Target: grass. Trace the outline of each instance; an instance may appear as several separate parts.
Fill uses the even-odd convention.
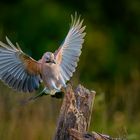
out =
[[[56,99],[49,96],[45,96],[35,101],[33,101],[26,105],[20,105],[20,101],[33,95],[31,94],[19,94],[10,89],[6,86],[1,83],[0,86],[0,139],[7,140],[24,140],[26,137],[26,140],[46,140],[52,139],[54,134],[58,116],[62,101],[61,99]],[[97,84],[96,86],[97,92],[93,112],[90,129],[90,131],[94,131],[109,135],[113,137],[118,137],[131,140],[136,140],[140,139],[139,131],[140,129],[140,113],[135,105],[137,105],[136,98],[138,101],[138,91],[132,95],[131,92],[133,88],[133,84],[128,86],[122,85],[121,83],[120,87],[118,84],[117,88],[114,86],[110,89],[105,86],[101,86],[107,89],[99,89]],[[105,91],[106,92],[102,92],[102,90]]]

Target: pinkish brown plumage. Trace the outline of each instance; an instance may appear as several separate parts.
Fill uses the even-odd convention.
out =
[[[78,19],[76,14],[75,17],[72,16],[72,23],[69,31],[63,43],[58,49],[55,53],[47,52],[45,53],[39,61],[37,61],[32,58],[24,53],[19,47],[20,46],[15,47],[7,37],[6,38],[8,45],[0,41],[0,79],[9,86],[19,91],[26,92],[32,92],[37,89],[38,89],[39,86],[41,81],[43,81],[45,87],[43,91],[43,92],[51,94],[55,94],[55,92],[57,92],[61,91],[62,87],[66,88],[66,83],[72,76],[74,71],[75,71],[81,52],[82,45],[84,41],[85,32],[84,34],[85,26],[82,26],[83,20],[80,20],[80,16]]]

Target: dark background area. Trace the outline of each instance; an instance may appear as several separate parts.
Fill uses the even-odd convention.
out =
[[[23,51],[33,57],[34,59],[39,60],[45,51],[50,51],[54,52],[59,46],[64,39],[69,29],[70,23],[70,15],[75,13],[76,10],[82,17],[86,26],[86,35],[79,64],[76,72],[71,80],[74,86],[75,86],[79,83],[83,84],[84,86],[97,92],[90,130],[112,135],[114,137],[118,137],[127,138],[131,140],[136,140],[140,139],[140,59],[140,0],[120,0],[116,1],[106,0],[108,1],[100,0],[81,0],[73,1],[55,0],[51,1],[47,0],[0,0],[0,40],[4,42],[7,35],[14,44],[18,42]],[[25,106],[18,105],[21,100],[34,94],[19,94],[6,86],[1,81],[0,86],[0,139],[7,140],[34,140],[42,140],[51,139],[53,136],[62,100],[54,99],[50,97],[44,97]]]

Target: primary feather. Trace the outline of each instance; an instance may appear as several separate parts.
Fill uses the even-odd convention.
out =
[[[26,92],[31,92],[38,88],[39,86],[40,79],[39,76],[39,64],[34,60],[30,57],[25,54],[19,49],[16,48],[7,37],[6,38],[8,45],[0,41],[0,79],[6,83],[9,86],[19,91]],[[30,68],[29,66],[30,64]]]
[[[84,41],[84,36],[87,34],[84,31],[86,26],[82,26],[83,20],[80,20],[80,17],[77,17],[77,14],[75,14],[75,17],[71,16],[72,21],[70,29],[63,43],[55,53],[55,58],[56,56],[57,61],[60,65],[60,71],[62,76],[65,81],[65,82],[69,80],[72,76],[74,71],[77,66],[77,62],[79,61],[79,57],[81,53],[82,45]]]

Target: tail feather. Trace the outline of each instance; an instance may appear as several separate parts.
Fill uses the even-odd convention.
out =
[[[39,97],[42,97],[44,95],[48,95],[50,94],[46,91],[48,91],[45,87],[40,93],[34,96],[28,98],[24,100],[22,100],[20,104],[23,105],[27,104],[28,103],[33,100],[35,100]]]

